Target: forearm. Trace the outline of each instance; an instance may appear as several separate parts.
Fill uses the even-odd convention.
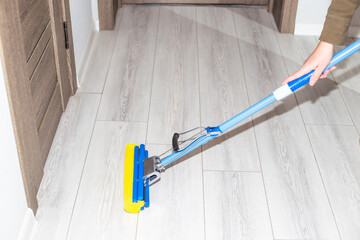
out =
[[[349,27],[353,16],[356,10],[360,4],[360,0],[333,0],[328,10],[328,11],[322,33],[319,40],[334,44],[340,44],[344,41],[347,36]]]

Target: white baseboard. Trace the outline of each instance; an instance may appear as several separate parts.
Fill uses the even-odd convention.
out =
[[[323,26],[323,24],[301,24],[299,23],[295,25],[294,35],[313,35],[318,36],[321,34]]]
[[[294,35],[309,35],[320,36],[321,33],[323,28],[323,24],[299,24],[299,23],[295,25],[295,28]],[[350,26],[348,36],[351,37],[360,37],[360,26]]]
[[[32,234],[35,226],[36,224],[36,220],[34,216],[33,211],[29,208],[28,208],[23,219],[23,220],[19,234],[17,240],[29,240],[32,238]]]
[[[99,26],[99,19],[94,19],[94,26],[96,31],[99,32],[100,31]]]
[[[86,67],[90,54],[91,48],[95,34],[97,30],[96,29],[95,22],[94,22],[91,28],[91,30],[89,34],[88,35],[83,52],[83,53],[80,59],[78,68],[77,69],[77,81],[78,87],[81,87],[81,84],[82,80]]]

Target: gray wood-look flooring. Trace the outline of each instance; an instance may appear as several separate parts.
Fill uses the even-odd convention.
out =
[[[228,239],[355,240],[360,239],[360,151],[359,141],[360,121],[360,52],[338,65],[338,69],[313,87],[307,86],[288,98],[265,109],[219,138],[209,143],[173,165],[163,173],[161,181],[151,186],[151,207],[137,215],[123,212],[123,169],[125,144],[130,143],[146,143],[151,155],[159,154],[170,148],[172,134],[200,126],[216,126],[270,94],[286,76],[298,69],[317,44],[317,39],[312,36],[281,35],[277,31],[272,17],[265,9],[224,6],[192,6],[126,5],[119,11],[115,31],[96,33],[79,92],[71,101],[61,120],[45,169],[45,173],[38,195],[39,207],[33,239]]]

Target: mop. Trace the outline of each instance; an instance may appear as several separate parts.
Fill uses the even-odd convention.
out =
[[[308,83],[314,71],[314,70],[278,88],[271,94],[262,100],[230,119],[218,126],[214,127],[200,127],[181,133],[174,133],[172,141],[172,149],[158,156],[148,157],[148,152],[145,148],[145,145],[127,144],[125,152],[124,181],[124,210],[130,213],[137,213],[145,208],[150,206],[150,193],[149,189],[152,184],[160,180],[161,174],[170,164],[194,150],[216,137],[224,133],[245,119],[269,105],[290,95],[295,91]],[[324,71],[329,69],[356,52],[360,49],[360,38],[333,56],[331,61]]]

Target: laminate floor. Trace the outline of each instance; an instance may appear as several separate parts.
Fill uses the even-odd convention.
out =
[[[360,239],[360,86],[359,53],[339,64],[337,70],[313,87],[306,86],[295,94],[259,112],[237,127],[174,164],[162,174],[162,179],[151,187],[151,207],[136,215],[123,212],[123,176],[124,150],[127,143],[146,143],[151,155],[159,154],[170,148],[172,133],[188,130],[198,126],[216,126],[265,97],[278,87],[282,80],[297,69],[316,46],[318,40],[312,36],[298,36],[278,34],[272,17],[265,9],[230,6],[207,6],[125,5],[118,13],[115,31],[95,33],[80,89],[63,115],[44,170],[45,174],[38,194],[39,208],[36,216],[37,222],[32,239],[141,239],[184,239],[327,240],[335,239],[350,240]]]

